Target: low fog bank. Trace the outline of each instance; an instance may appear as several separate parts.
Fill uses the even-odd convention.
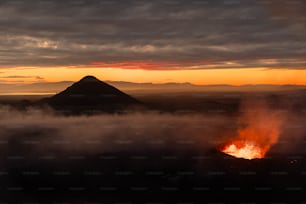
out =
[[[206,117],[202,115],[176,115],[168,114],[150,113],[110,114],[90,116],[62,116],[56,115],[49,110],[29,109],[23,112],[17,111],[7,107],[2,107],[0,117],[2,151],[6,148],[12,154],[17,154],[28,153],[38,151],[42,154],[49,152],[62,152],[78,154],[95,154],[112,152],[131,151],[167,150],[184,149],[203,151],[213,147],[217,141],[219,135],[226,129],[232,130],[233,128],[229,118],[218,115],[214,116],[210,115]]]
[[[146,113],[112,114],[89,116],[61,116],[54,114],[51,110],[31,109],[24,111],[18,111],[8,106],[0,107],[0,144],[3,157],[20,157],[33,158],[56,155],[70,155],[79,156],[121,152],[149,152],[153,151],[160,152],[172,152],[173,154],[191,151],[199,155],[204,155],[221,144],[236,137],[241,128],[247,125],[246,130],[256,132],[259,126],[271,127],[273,133],[278,135],[273,140],[270,152],[291,155],[304,153],[304,146],[306,135],[305,116],[290,114],[285,111],[275,111],[269,110],[261,103],[246,103],[241,107],[243,111],[235,116],[229,116],[221,113],[209,114],[165,114],[150,112]],[[269,130],[263,133],[269,135]],[[262,142],[266,138],[261,138]]]

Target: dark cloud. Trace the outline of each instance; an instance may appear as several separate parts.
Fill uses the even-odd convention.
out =
[[[39,76],[32,76],[16,75],[11,75],[7,76],[0,76],[0,79],[4,79],[6,80],[1,80],[1,82],[24,82],[20,80],[18,81],[15,80],[18,79],[16,80],[21,79],[28,79],[38,81],[44,81],[44,78]]]
[[[14,75],[10,76],[0,76],[0,78],[6,78],[10,79],[21,78],[33,78],[33,76],[21,76],[17,75]]]
[[[3,38],[0,42],[0,66],[5,68],[19,66],[70,66],[75,67],[84,66],[95,67],[95,61],[99,63],[98,67],[109,67],[120,65],[124,68],[165,69],[192,69],[246,67],[288,68],[301,69],[306,67],[305,14],[304,10],[306,3],[301,0],[292,2],[286,1],[211,1],[133,1],[129,0],[123,1],[118,0],[110,1],[85,0],[77,1],[38,1],[32,0],[26,1],[0,1],[0,34]]]
[[[38,80],[44,80],[44,78],[39,76],[35,76],[35,79]]]

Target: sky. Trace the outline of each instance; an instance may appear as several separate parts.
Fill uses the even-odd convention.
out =
[[[251,84],[306,84],[306,2],[302,0],[240,0],[166,0],[162,1],[136,0],[72,0],[68,1],[44,0],[1,0],[0,5],[0,83],[12,84],[23,83],[66,81],[76,81],[86,75],[94,75],[103,80],[158,83],[173,82],[188,82],[196,84],[230,84],[234,85]]]

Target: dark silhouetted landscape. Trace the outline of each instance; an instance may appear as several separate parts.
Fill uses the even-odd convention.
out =
[[[202,200],[212,202],[235,201],[268,203],[294,199],[298,200],[303,193],[305,170],[305,108],[306,93],[304,89],[264,92],[259,91],[247,92],[190,92],[157,94],[153,93],[129,95],[91,76],[87,76],[54,96],[35,96],[1,97],[2,102],[0,118],[1,148],[1,202],[38,202],[49,203],[60,202],[87,203],[104,202],[108,203],[121,202],[194,202]],[[267,120],[266,128],[271,129],[272,116],[277,120],[281,120],[278,138],[264,158],[251,160],[234,157],[223,153],[220,148],[225,143],[234,139],[240,128]]]

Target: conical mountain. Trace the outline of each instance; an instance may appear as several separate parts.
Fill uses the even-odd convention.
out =
[[[140,104],[137,100],[128,95],[116,88],[100,80],[93,76],[86,76],[79,81],[73,84],[65,90],[55,95],[47,100],[48,104],[56,109],[62,109],[82,111],[83,110],[93,109],[109,111],[114,111],[128,107],[128,106]]]

